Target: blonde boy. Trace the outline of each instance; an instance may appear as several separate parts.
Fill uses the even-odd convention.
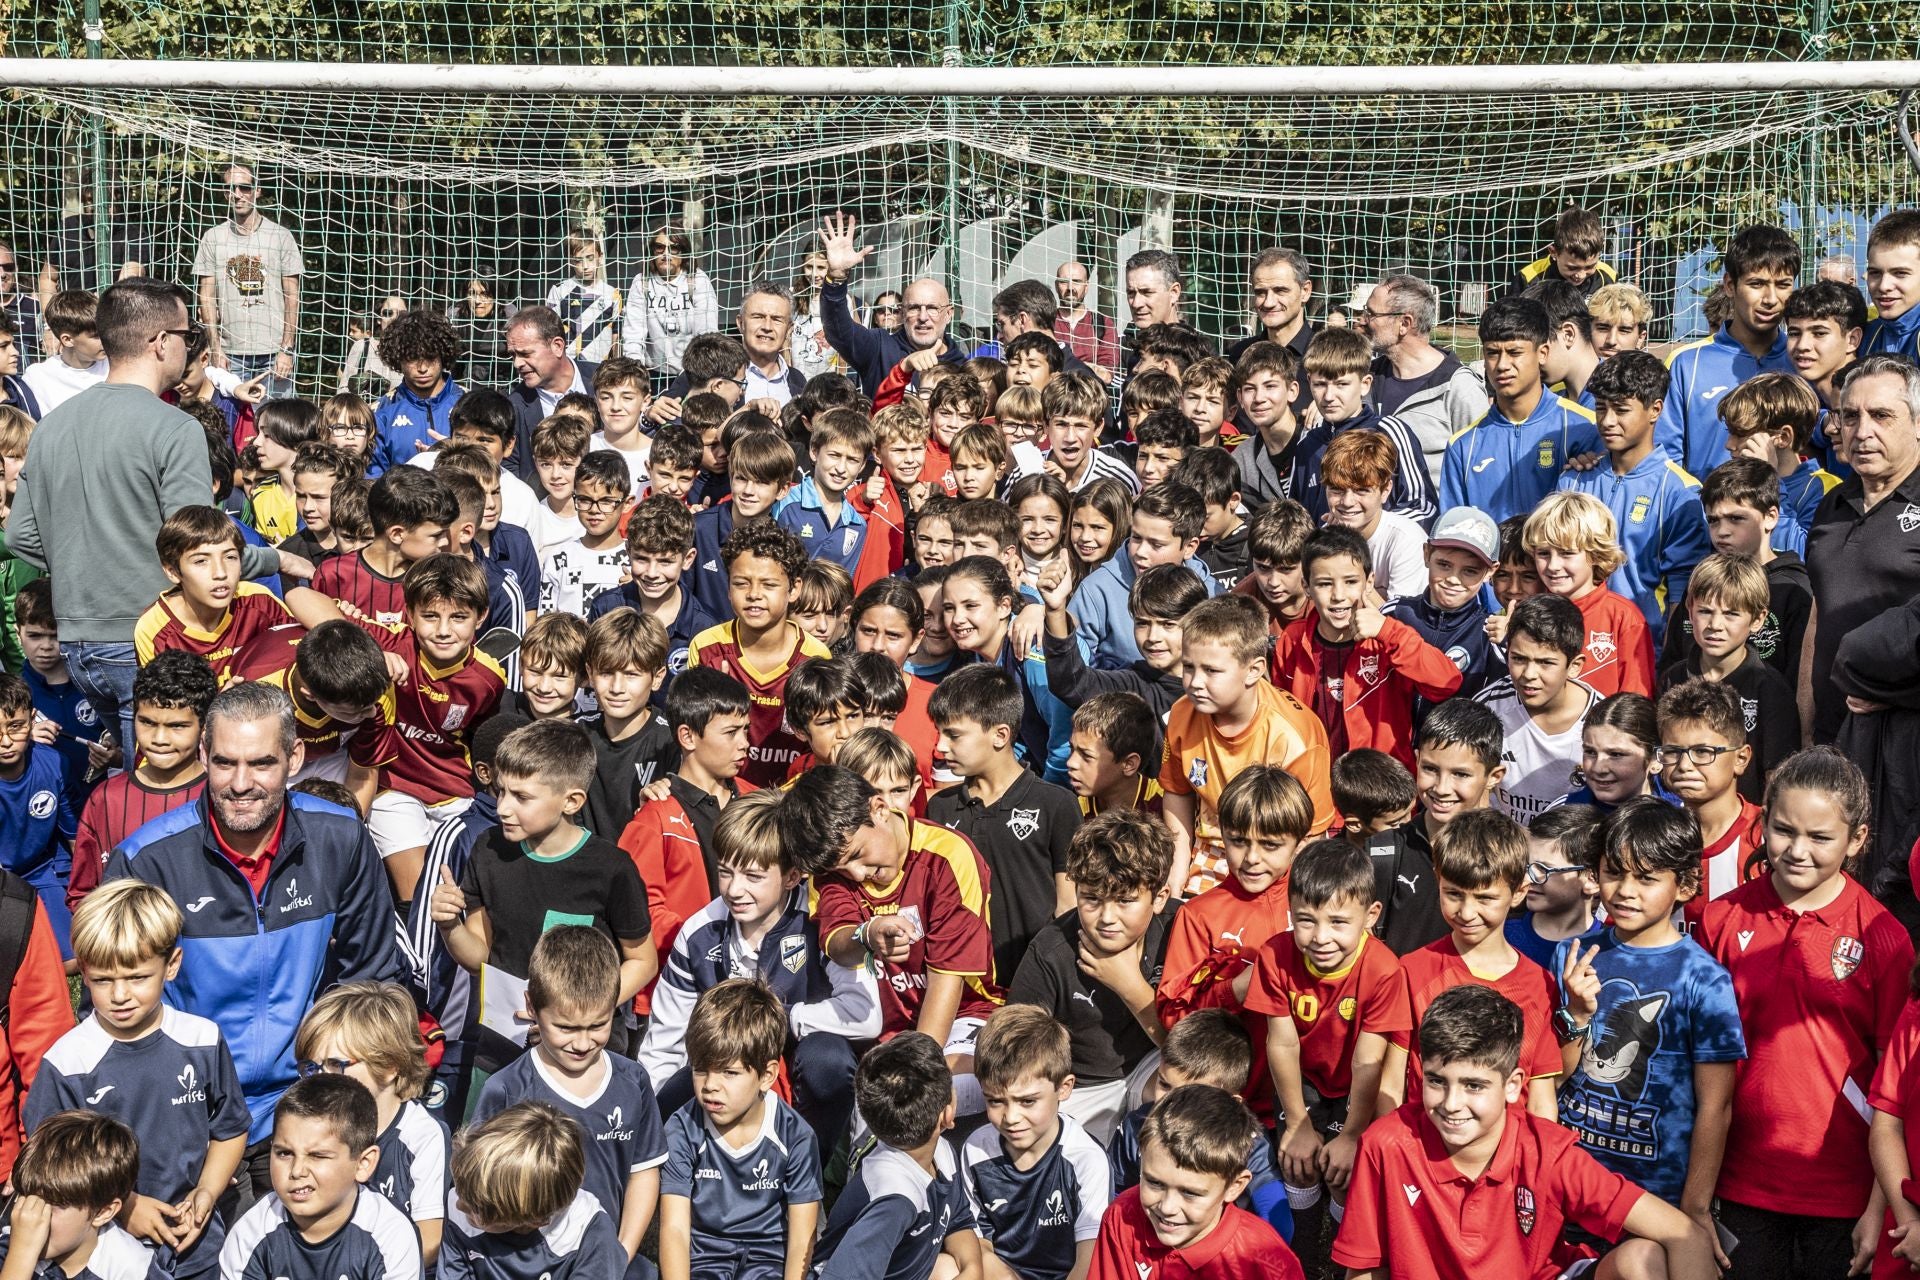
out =
[[[1652,308],[1644,293],[1633,284],[1613,283],[1598,288],[1588,299],[1588,310],[1592,326],[1592,340],[1597,355],[1603,361],[1622,351],[1645,349],[1648,339]]]
[[[535,1101],[511,1106],[463,1132],[452,1157],[453,1196],[448,1215],[446,1276],[486,1275],[497,1280],[539,1280],[543,1277],[609,1277],[621,1274],[628,1264],[611,1215],[617,1207],[604,1205],[583,1190],[586,1161],[579,1125],[555,1108]]]
[[[1604,582],[1625,561],[1613,515],[1599,499],[1584,493],[1559,490],[1538,504],[1524,525],[1522,537],[1545,591],[1570,599],[1581,612],[1586,633],[1580,679],[1603,696],[1625,691],[1652,697],[1654,671],[1653,642],[1644,614],[1633,602],[1611,591]],[[1503,628],[1495,643],[1505,640]]]

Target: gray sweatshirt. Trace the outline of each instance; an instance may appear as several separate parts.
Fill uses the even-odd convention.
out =
[[[166,516],[187,505],[212,505],[214,492],[204,431],[195,419],[138,386],[101,384],[80,392],[44,418],[33,433],[7,528],[8,551],[52,576],[58,629],[63,642],[131,643],[137,619],[170,585],[158,561],[154,540]],[[250,576],[273,573],[278,567],[278,552],[250,545],[243,553],[243,572]]]

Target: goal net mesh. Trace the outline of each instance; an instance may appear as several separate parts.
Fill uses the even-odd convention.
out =
[[[367,93],[52,89],[0,92],[0,227],[32,275],[66,225],[112,225],[161,276],[189,282],[197,238],[225,211],[219,164],[234,156],[256,165],[265,212],[294,231],[306,257],[300,361],[303,387],[316,391],[384,296],[445,307],[477,276],[512,303],[539,302],[567,273],[562,237],[579,226],[603,236],[610,280],[625,293],[662,223],[684,224],[727,312],[754,278],[796,281],[824,211],[854,212],[876,254],[853,284],[862,299],[929,271],[953,286],[961,331],[989,332],[993,291],[1015,278],[1047,278],[1069,256],[1090,265],[1096,310],[1115,315],[1119,264],[1138,247],[1166,245],[1187,265],[1189,318],[1216,339],[1248,332],[1244,270],[1251,254],[1273,243],[1299,248],[1317,268],[1319,297],[1339,303],[1387,270],[1412,270],[1440,288],[1444,323],[1466,330],[1490,293],[1542,248],[1555,210],[1572,201],[1598,212],[1609,234],[1606,258],[1653,297],[1656,339],[1705,332],[1701,301],[1718,276],[1719,248],[1739,225],[1776,220],[1800,236],[1811,263],[1829,252],[1863,258],[1866,227],[1889,206],[1914,203],[1920,183],[1896,133],[1894,96],[1870,91],[1551,93],[1499,96],[968,98],[602,96],[409,92],[407,66],[393,66],[393,90]],[[727,30],[770,59],[778,44],[756,43],[757,9]],[[456,53],[421,43],[383,51],[425,59]],[[350,57],[378,52],[343,41],[326,49]],[[104,189],[112,212],[102,220],[88,202]],[[205,51],[178,34],[166,43],[186,55]]]

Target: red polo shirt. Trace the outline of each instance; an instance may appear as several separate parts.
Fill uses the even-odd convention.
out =
[[[1735,1095],[1718,1195],[1737,1203],[1778,1213],[1853,1218],[1863,1213],[1874,1181],[1866,1148],[1870,1107],[1867,1096],[1878,1056],[1889,1046],[1906,1001],[1915,949],[1903,925],[1849,877],[1835,902],[1805,913],[1786,908],[1769,875],[1741,885],[1707,906],[1693,937],[1731,973],[1750,1056],[1736,1066]]]
[[[1391,1280],[1548,1280],[1585,1254],[1577,1247],[1561,1245],[1564,1223],[1571,1222],[1606,1240],[1618,1240],[1628,1214],[1645,1191],[1604,1167],[1580,1147],[1572,1131],[1528,1114],[1522,1105],[1509,1105],[1494,1158],[1477,1179],[1468,1179],[1456,1166],[1418,1099],[1376,1122],[1362,1136],[1341,1226],[1331,1256],[1336,1264],[1362,1271],[1384,1267]]]
[[[276,819],[273,835],[263,845],[257,856],[249,858],[232,848],[223,835],[217,817],[210,817],[210,825],[218,848],[249,883],[256,899],[263,893],[270,875],[271,865],[283,837],[286,814],[284,805]],[[212,803],[209,796],[208,805]]]
[[[1182,1249],[1169,1248],[1160,1243],[1145,1212],[1136,1186],[1117,1196],[1104,1214],[1086,1280],[1305,1280],[1301,1264],[1268,1223],[1229,1203],[1221,1219],[1209,1233]]]
[[[1389,1036],[1391,1044],[1408,1050],[1406,1098],[1418,1100],[1423,1083],[1416,1031],[1430,1004],[1445,990],[1470,983],[1490,987],[1515,1003],[1523,1012],[1524,1039],[1520,1064],[1531,1079],[1557,1076],[1564,1067],[1551,1019],[1558,1000],[1554,978],[1542,967],[1521,955],[1515,968],[1499,978],[1485,978],[1471,971],[1449,935],[1399,958],[1410,1021],[1408,1030],[1396,1031]]]

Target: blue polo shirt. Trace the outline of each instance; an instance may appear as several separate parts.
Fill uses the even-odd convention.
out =
[[[1655,444],[1693,476],[1705,476],[1729,457],[1725,427],[1717,414],[1722,397],[1740,384],[1763,372],[1795,372],[1787,353],[1786,330],[1782,324],[1769,351],[1756,359],[1722,326],[1713,336],[1676,347],[1666,358],[1672,382],[1656,425]]]
[[[820,492],[813,476],[808,475],[776,503],[772,512],[775,522],[796,535],[805,546],[810,558],[831,560],[852,573],[859,564],[868,522],[843,495],[837,518],[827,518]]]

